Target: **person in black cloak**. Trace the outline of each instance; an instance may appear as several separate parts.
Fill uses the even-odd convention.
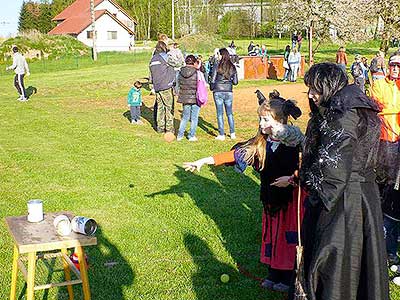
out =
[[[308,300],[389,300],[388,279],[381,207],[374,171],[377,161],[381,121],[378,115],[379,107],[354,85],[348,85],[348,76],[334,63],[323,63],[312,66],[305,76],[304,80],[309,89],[308,94],[311,113],[304,142],[303,163],[300,172],[300,182],[308,192],[302,230],[304,242],[304,270],[305,288]]]

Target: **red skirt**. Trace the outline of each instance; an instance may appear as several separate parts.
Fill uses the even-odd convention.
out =
[[[295,266],[296,248],[298,242],[297,219],[297,201],[298,188],[295,188],[293,194],[293,201],[290,202],[286,210],[282,210],[276,213],[273,217],[263,211],[262,220],[262,233],[261,256],[261,262],[267,264],[273,269],[286,270],[293,270]],[[300,207],[300,222],[302,222],[304,211],[304,201],[306,192],[302,191]]]

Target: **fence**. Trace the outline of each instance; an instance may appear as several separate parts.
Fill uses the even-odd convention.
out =
[[[59,71],[64,70],[70,70],[79,69],[112,64],[127,64],[144,63],[149,61],[151,57],[151,51],[133,51],[129,52],[99,52],[97,61],[93,61],[92,56],[65,56],[55,59],[45,59],[35,60],[28,62],[31,73],[42,73]],[[5,67],[11,65],[12,61],[11,60],[0,63],[0,75],[6,75]]]

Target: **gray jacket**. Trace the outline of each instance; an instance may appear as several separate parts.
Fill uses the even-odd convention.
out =
[[[155,92],[167,90],[173,87],[175,83],[176,75],[174,68],[167,63],[167,53],[157,53],[159,54],[154,54],[150,61],[149,68],[150,68],[151,78]]]
[[[9,70],[15,70],[13,71],[17,74],[22,74],[29,73],[29,68],[25,58],[21,53],[17,52],[13,54],[13,64],[10,66],[6,68]]]

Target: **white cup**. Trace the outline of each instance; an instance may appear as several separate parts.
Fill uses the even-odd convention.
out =
[[[53,223],[57,233],[58,234],[62,236],[66,236],[70,234],[72,230],[71,225],[71,223],[69,219],[66,215],[59,215],[54,219]]]
[[[43,204],[42,200],[36,199],[28,201],[27,205],[28,207],[28,215],[27,220],[30,222],[39,222],[43,220]]]

